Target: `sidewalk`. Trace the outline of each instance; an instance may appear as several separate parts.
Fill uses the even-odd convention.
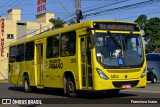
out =
[[[0,80],[0,83],[8,83],[8,80]]]
[[[122,93],[124,91],[137,92],[150,93],[160,93],[160,83],[159,82],[152,84],[153,83],[148,83],[146,87],[144,88],[133,88],[125,90],[122,90]]]

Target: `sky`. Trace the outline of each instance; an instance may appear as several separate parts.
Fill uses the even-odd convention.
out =
[[[142,14],[147,15],[148,19],[152,18],[153,17],[159,17],[160,19],[160,0],[152,0],[152,2],[146,3],[141,3],[140,6],[137,4],[136,3],[144,2],[150,0],[81,0],[81,8],[84,19],[81,21],[89,20],[93,20],[91,19],[98,20],[119,20],[132,21],[132,22],[137,19],[138,16]],[[44,11],[37,13],[37,0],[0,0],[0,16],[3,17],[8,17],[7,15],[7,11],[13,8],[18,8],[22,9],[22,20],[29,21],[35,21],[36,15],[45,12],[52,12],[55,14],[55,18],[61,17],[60,18],[63,20],[67,22],[68,21],[75,18],[75,14],[76,10],[75,5],[75,0],[46,0],[46,11]]]

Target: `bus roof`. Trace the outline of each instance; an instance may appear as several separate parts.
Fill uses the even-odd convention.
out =
[[[50,31],[38,34],[37,35],[26,38],[19,40],[16,41],[9,44],[9,46],[11,46],[24,43],[35,40],[50,36],[55,35],[56,35],[67,32],[74,30],[75,30],[79,29],[83,27],[83,28],[87,28],[91,27],[89,28],[93,27],[93,22],[119,22],[124,23],[135,24],[137,24],[133,22],[129,22],[117,20],[90,20],[76,24],[68,26],[66,26],[62,28],[57,29]]]

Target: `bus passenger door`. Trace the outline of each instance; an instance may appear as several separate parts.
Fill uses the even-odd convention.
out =
[[[90,48],[91,44],[90,40],[90,36],[83,36],[80,38],[80,42],[81,56],[81,72],[82,76],[81,74],[82,79],[81,77],[82,81],[82,88],[85,89],[92,89],[93,85],[92,84],[92,74],[91,59],[91,50]]]
[[[36,66],[37,68],[36,67],[37,71],[37,85],[39,86],[43,86],[43,43],[39,44],[36,44]]]

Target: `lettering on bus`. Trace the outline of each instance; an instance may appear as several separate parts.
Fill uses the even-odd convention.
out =
[[[115,74],[111,75],[111,78],[119,78],[119,75],[113,75]]]
[[[62,69],[63,67],[63,63],[61,63],[60,59],[57,59],[53,60],[49,60],[49,69]]]
[[[1,37],[0,42],[1,48],[0,46],[1,50],[0,56],[3,57],[4,57],[4,29],[5,25],[4,22],[4,18],[2,18],[0,19],[1,33]]]
[[[134,29],[132,25],[121,25],[111,24],[112,25],[107,24],[109,25],[101,24],[99,25],[100,29],[104,29],[115,30],[120,30],[133,31]]]
[[[117,22],[111,22],[113,23],[109,22],[95,22],[94,24],[94,28],[98,30],[111,30],[126,31],[139,31],[139,29],[138,25],[134,24],[127,23]]]

